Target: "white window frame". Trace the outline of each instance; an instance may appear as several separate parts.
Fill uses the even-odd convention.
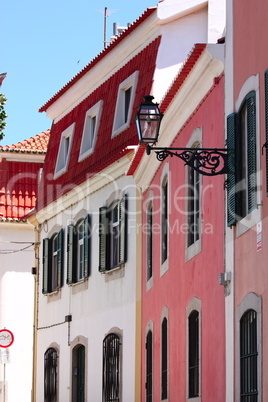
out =
[[[136,92],[136,88],[138,80],[138,71],[136,71],[120,84],[118,89],[116,106],[115,110],[113,126],[112,131],[112,138],[116,136],[126,129],[130,126],[131,117],[133,109],[133,105],[135,97]],[[130,101],[129,104],[127,120],[125,122],[125,92],[130,88],[132,88]]]
[[[188,261],[201,252],[202,246],[202,176],[203,175],[199,174],[199,215],[200,213],[199,220],[199,239],[190,245],[188,245],[188,230],[187,230],[185,242],[186,242],[185,257],[185,261]],[[193,148],[198,143],[198,148],[202,148],[202,128],[198,126],[194,131],[191,136],[191,138],[187,145],[187,148]],[[189,175],[189,171],[190,167],[186,165],[186,198],[185,196],[186,202],[185,208],[186,214],[186,223],[188,228],[188,195]]]
[[[260,110],[259,87],[259,74],[249,77],[243,85],[240,91],[239,95],[235,104],[235,111],[238,112],[245,98],[250,91],[255,91],[256,97],[256,156],[257,170],[256,174],[257,186],[257,208],[248,214],[236,224],[236,236],[238,237],[244,233],[258,223],[261,219],[262,214],[261,199],[261,182],[260,159]]]
[[[68,166],[71,152],[72,142],[73,135],[75,127],[75,123],[73,123],[73,124],[63,131],[61,135],[60,145],[59,146],[56,165],[55,169],[54,178],[55,179],[67,171]],[[68,139],[68,148],[66,152],[66,145]]]
[[[103,102],[101,99],[98,103],[97,103],[86,112],[82,137],[80,149],[79,159],[78,160],[79,162],[84,159],[94,151],[95,146],[97,138],[101,115]],[[92,121],[95,117],[95,124],[93,129],[92,127]]]

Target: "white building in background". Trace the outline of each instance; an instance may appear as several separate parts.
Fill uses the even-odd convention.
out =
[[[22,217],[35,207],[39,172],[43,165],[49,134],[49,130],[29,139],[10,146],[0,146],[0,330],[7,328],[14,336],[14,342],[8,347],[0,347],[0,402],[30,402],[32,393],[33,355],[34,293],[35,276],[31,269],[34,265],[34,245],[35,239],[34,228]],[[0,333],[0,345],[1,343],[1,331]]]

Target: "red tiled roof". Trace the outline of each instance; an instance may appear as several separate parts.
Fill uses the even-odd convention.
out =
[[[75,187],[86,181],[89,177],[98,173],[121,158],[129,152],[128,147],[137,145],[137,140],[136,128],[134,120],[134,115],[144,95],[151,92],[152,85],[158,51],[161,41],[161,36],[159,36],[150,43],[124,65],[119,67],[116,72],[77,105],[65,116],[61,119],[53,124],[48,150],[46,156],[46,161],[39,189],[37,204],[36,209],[40,210]],[[118,84],[124,81],[128,76],[139,70],[139,77],[136,90],[130,125],[125,131],[114,137],[111,137],[116,106],[115,100],[117,96],[118,88]],[[84,159],[78,162],[86,112],[100,100],[103,100],[102,114],[100,120],[94,152]],[[53,178],[59,149],[61,136],[62,132],[75,122],[75,126],[67,171],[57,178]]]
[[[7,158],[3,158],[0,163],[0,221],[5,222],[23,221],[25,215],[29,213],[35,206],[36,202],[37,189],[40,169],[43,167],[43,161],[37,162],[33,162],[25,157],[23,161],[10,160]],[[0,146],[0,152],[35,154],[45,154],[47,149],[48,142],[50,134],[50,130],[48,130],[28,139],[9,146]]]
[[[46,153],[49,139],[50,135],[50,130],[47,130],[35,136],[15,144],[2,146],[0,144],[0,152],[16,152],[37,153]]]
[[[119,36],[107,47],[100,53],[88,64],[61,89],[41,107],[40,106],[39,112],[44,112],[50,106],[61,96],[76,82],[91,69],[116,46],[139,25],[151,15],[155,11],[157,7],[146,8],[148,9],[135,21]]]
[[[193,68],[206,47],[206,44],[196,44],[192,50],[189,56],[186,60],[184,64],[160,103],[159,107],[162,113],[164,113],[181,87]],[[142,145],[140,145],[137,150],[127,173],[129,175],[133,175],[144,153],[146,148]]]

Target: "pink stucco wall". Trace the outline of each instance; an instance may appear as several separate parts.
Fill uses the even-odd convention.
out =
[[[259,128],[257,133],[259,145],[258,152],[258,157],[260,161],[261,173],[261,186],[259,187],[260,193],[262,232],[262,249],[257,252],[257,240],[256,225],[249,229],[242,236],[237,237],[237,229],[234,229],[235,247],[235,306],[237,307],[249,292],[253,292],[262,297],[262,364],[263,374],[267,372],[268,368],[268,363],[266,357],[268,354],[268,326],[265,312],[267,308],[268,298],[267,286],[268,280],[268,272],[267,268],[268,250],[266,245],[268,240],[268,200],[266,194],[266,178],[265,153],[262,155],[261,148],[265,141],[265,105],[264,82],[264,73],[268,66],[267,39],[266,28],[268,25],[268,3],[264,0],[256,2],[252,1],[245,2],[242,0],[233,1],[234,13],[234,102],[236,102],[240,91],[243,85],[248,78],[253,75],[257,75],[259,79],[259,87],[257,93],[257,102],[259,102],[259,112],[256,117]],[[268,400],[268,385],[266,381],[263,381],[262,390],[262,400]]]
[[[153,388],[154,400],[161,400],[160,363],[161,316],[164,306],[168,308],[169,348],[169,401],[179,402],[186,400],[186,308],[193,297],[201,299],[201,392],[203,401],[225,401],[225,349],[224,290],[218,283],[218,276],[224,269],[224,176],[211,177],[202,176],[202,213],[203,227],[201,252],[186,263],[185,258],[186,237],[184,225],[186,221],[185,210],[186,206],[185,199],[186,169],[183,162],[177,158],[169,158],[169,195],[170,199],[169,208],[169,224],[170,222],[168,269],[166,273],[160,277],[160,233],[156,231],[154,235],[153,246],[153,285],[150,290],[146,291],[146,247],[143,248],[142,315],[142,401],[145,401],[145,344],[146,326],[149,321],[153,322],[154,353],[153,368],[154,384]],[[194,130],[198,127],[202,127],[202,147],[224,147],[223,76],[219,83],[215,85],[179,134],[172,146],[177,147],[186,146]],[[150,187],[143,197],[145,211],[149,193],[153,189],[154,193],[153,204],[155,213],[153,217],[156,228],[160,223],[160,190],[162,170],[166,168],[163,162]],[[146,245],[146,237],[144,233],[143,244]],[[146,222],[145,212],[142,221]]]

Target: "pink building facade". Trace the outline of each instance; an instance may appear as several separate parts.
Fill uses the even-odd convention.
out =
[[[134,175],[138,179],[140,172],[150,168],[151,172],[149,180],[140,179],[143,190],[142,287],[142,360],[141,401],[167,400],[174,401],[196,400],[211,401],[225,401],[225,355],[224,288],[219,285],[219,276],[224,270],[224,175],[210,177],[200,174],[188,167],[178,157],[169,157],[163,162],[155,164],[155,153],[143,157]],[[213,58],[209,51],[209,46],[196,45],[160,105],[160,110],[164,112],[158,145],[177,147],[224,148],[224,86],[223,65],[221,61]],[[198,90],[187,91],[193,112],[186,117],[184,105],[185,89],[190,88],[199,82]],[[218,53],[223,50],[219,43],[213,46]],[[203,84],[200,80],[204,71]]]
[[[233,275],[229,294],[226,299],[226,316],[233,317],[233,324],[227,324],[226,330],[227,342],[226,352],[227,364],[227,395],[235,400],[248,401],[265,401],[268,397],[268,388],[265,374],[268,368],[267,319],[267,271],[266,267],[267,253],[267,215],[268,209],[267,190],[267,78],[268,58],[266,48],[267,40],[264,27],[268,24],[268,7],[265,1],[259,2],[257,8],[254,2],[233,1],[228,3],[226,46],[227,54],[233,55],[232,61],[229,65],[226,59],[226,89],[227,140],[230,148],[235,149],[233,171],[229,175],[229,188],[227,202],[226,261],[226,269]]]

